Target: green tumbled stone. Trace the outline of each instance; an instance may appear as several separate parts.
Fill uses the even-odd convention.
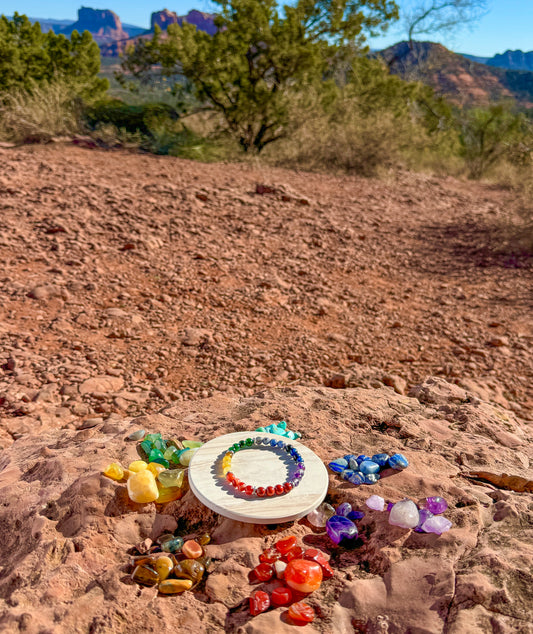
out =
[[[183,484],[185,471],[180,469],[165,470],[158,474],[157,478],[161,484],[165,487],[181,487]]]
[[[153,445],[152,442],[146,439],[140,443],[140,447],[144,450],[146,454],[149,454],[152,449],[153,449]]]
[[[201,441],[189,440],[183,440],[182,443],[184,448],[192,449],[193,448],[197,448],[201,447],[203,443]]]
[[[164,451],[163,455],[165,459],[170,461],[174,461],[173,458],[174,454],[178,454],[178,459],[179,457],[179,451],[176,447],[172,446],[170,446]]]
[[[260,432],[264,432],[266,431],[264,427],[260,427],[258,428],[254,431]]]
[[[284,421],[282,421],[277,425],[282,429],[286,429],[287,425],[288,424]]]
[[[161,548],[164,552],[175,553],[179,552],[182,549],[184,542],[183,538],[178,536],[171,539],[162,543],[161,544]]]
[[[134,432],[127,436],[127,439],[133,441],[138,441],[143,440],[146,434],[145,430],[140,429]]]
[[[151,433],[146,435],[145,439],[153,444],[157,440],[162,440],[162,437],[160,433]]]
[[[163,453],[159,450],[155,448],[153,449],[152,449],[148,455],[148,458],[149,462],[155,462],[161,464],[167,468],[169,467],[169,462],[164,458]]]
[[[167,448],[166,442],[163,440],[156,440],[153,444],[154,447],[162,452],[164,452]]]

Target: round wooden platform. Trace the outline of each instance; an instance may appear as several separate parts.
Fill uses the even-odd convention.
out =
[[[325,498],[329,483],[327,471],[320,458],[304,445],[277,435],[259,432],[238,432],[214,438],[198,449],[191,461],[189,468],[189,482],[191,490],[204,505],[219,514],[234,520],[250,523],[265,524],[283,523],[300,519],[318,506]],[[228,448],[237,441],[250,437],[254,438],[259,436],[288,442],[297,448],[304,460],[306,469],[300,485],[286,495],[260,498],[246,496],[229,485],[222,474],[222,459]],[[285,482],[295,463],[281,451],[255,445],[251,448],[240,451],[232,457],[232,471],[241,481],[254,486],[267,486]]]

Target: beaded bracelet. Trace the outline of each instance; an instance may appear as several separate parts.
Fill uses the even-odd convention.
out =
[[[263,437],[258,437],[239,441],[230,447],[226,452],[222,461],[222,467],[223,473],[227,482],[239,491],[244,493],[249,496],[266,497],[283,495],[290,492],[293,488],[299,485],[304,474],[305,468],[303,458],[295,447],[280,440],[271,439]],[[296,469],[292,475],[286,482],[272,486],[262,487],[255,487],[251,485],[247,485],[236,477],[231,471],[231,461],[234,454],[243,449],[252,448],[254,445],[259,446],[264,446],[273,449],[284,450],[294,461],[296,465]]]

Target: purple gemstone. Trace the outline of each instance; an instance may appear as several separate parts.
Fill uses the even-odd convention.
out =
[[[358,533],[356,525],[352,521],[345,517],[337,515],[335,515],[327,520],[326,527],[327,534],[334,543],[339,544],[342,540],[347,539],[351,540],[357,537]]]
[[[295,472],[294,477],[298,479],[301,479],[303,476],[304,472],[299,470]]]
[[[427,497],[425,506],[432,514],[437,515],[441,514],[448,508],[448,504],[445,499],[439,496],[432,497]]]
[[[305,471],[305,467],[303,462],[298,462],[297,464],[297,468],[303,471],[304,469]]]
[[[395,504],[391,502],[390,501],[387,505],[386,511],[390,513],[390,512],[394,505]]]
[[[427,509],[423,508],[419,510],[419,522],[417,526],[413,529],[417,532],[425,532],[422,530],[422,526],[426,520],[432,517],[434,517],[434,514],[430,511]]]
[[[336,509],[336,513],[337,515],[347,517],[350,512],[352,511],[352,505],[346,502],[339,505]]]
[[[434,516],[427,519],[421,527],[423,532],[430,533],[434,533],[440,535],[445,532],[449,531],[452,525],[452,522],[446,518],[439,516]]]
[[[347,516],[347,518],[353,521],[361,519],[366,515],[363,511],[359,511],[353,510]]]

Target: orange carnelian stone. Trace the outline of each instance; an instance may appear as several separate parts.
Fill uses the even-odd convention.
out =
[[[192,540],[188,540],[183,544],[182,551],[186,558],[191,559],[196,559],[201,556],[202,556],[203,552],[202,546],[199,545],[196,541]]]
[[[279,541],[275,543],[275,548],[283,555],[296,545],[297,539],[295,536],[290,536],[286,538]]]
[[[283,561],[289,562],[294,559],[300,559],[304,558],[304,549],[298,546],[295,546],[289,550],[283,557]]]
[[[274,575],[274,570],[272,564],[266,563],[261,563],[255,567],[253,571],[258,581],[262,582],[270,580]]]
[[[267,610],[270,606],[270,599],[268,594],[264,591],[258,590],[249,598],[249,602],[250,612],[252,616],[256,615]]]
[[[260,563],[273,563],[281,558],[281,554],[276,549],[271,548],[265,549],[259,557]]]
[[[290,606],[288,613],[289,618],[296,624],[301,624],[301,625],[312,622],[315,617],[315,613],[312,607],[307,604],[303,602],[297,602]]]
[[[285,582],[293,589],[303,593],[310,593],[316,590],[320,587],[323,577],[322,569],[318,562],[300,559],[294,559],[289,562],[285,571]]]
[[[293,596],[292,592],[289,587],[281,586],[273,590],[271,594],[271,604],[277,607],[287,605],[292,602]]]

